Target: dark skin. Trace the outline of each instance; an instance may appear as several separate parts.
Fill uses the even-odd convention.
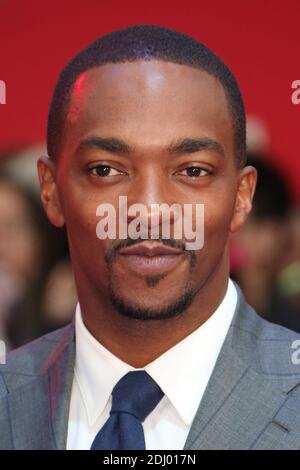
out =
[[[211,316],[225,295],[229,274],[228,239],[245,221],[250,210],[256,181],[256,170],[252,167],[239,167],[234,151],[234,129],[225,93],[221,84],[213,77],[202,71],[188,66],[154,60],[117,64],[108,64],[88,71],[79,77],[74,87],[64,126],[62,142],[56,160],[41,158],[38,163],[42,201],[50,221],[58,227],[66,224],[79,300],[85,325],[94,337],[120,359],[137,368],[144,367],[191,333]],[[205,207],[205,232],[204,247],[194,252],[196,261],[191,269],[190,255],[183,251],[171,269],[164,271],[157,283],[150,285],[145,275],[130,269],[120,255],[108,266],[104,256],[109,253],[114,240],[99,240],[96,236],[96,208],[102,201],[117,206],[120,194],[128,196],[128,204],[142,203],[149,207],[153,203],[203,203]],[[183,296],[187,290],[193,291],[193,301],[178,315],[161,321],[155,318],[162,306],[167,307]],[[128,318],[120,313],[108,294],[112,289],[126,305],[146,312],[150,320]],[[103,177],[103,165],[110,168]],[[198,168],[191,175],[190,167]]]

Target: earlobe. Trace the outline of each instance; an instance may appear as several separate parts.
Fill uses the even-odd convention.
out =
[[[245,222],[252,208],[252,202],[255,190],[257,178],[257,172],[255,168],[251,166],[247,166],[242,169],[240,173],[238,186],[235,204],[234,212],[230,227],[230,232],[236,232]]]
[[[56,181],[56,171],[55,164],[48,156],[43,156],[38,159],[37,167],[41,190],[41,198],[42,204],[50,222],[54,225],[58,227],[62,227],[65,223],[63,214],[60,202]]]

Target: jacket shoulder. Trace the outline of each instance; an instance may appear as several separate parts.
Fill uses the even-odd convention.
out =
[[[238,356],[260,375],[264,375],[271,382],[275,385],[286,391],[291,389],[296,383],[300,383],[300,334],[277,324],[269,322],[256,313],[252,307],[245,302],[244,298],[240,296],[240,304],[238,308],[238,312],[231,326],[232,337],[232,346]]]
[[[38,375],[42,374],[45,370],[47,365],[59,347],[60,350],[66,346],[72,334],[72,323],[67,326],[45,335],[23,346],[8,353],[4,364],[0,365],[0,397],[32,380]]]

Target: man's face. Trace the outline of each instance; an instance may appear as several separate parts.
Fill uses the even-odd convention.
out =
[[[74,87],[67,115],[53,184],[58,208],[46,210],[55,225],[66,223],[78,292],[87,283],[92,286],[95,293],[108,298],[121,313],[138,318],[161,318],[178,314],[185,310],[208,280],[222,270],[228,272],[227,245],[229,233],[239,227],[250,208],[251,190],[249,181],[242,183],[242,171],[238,170],[234,154],[234,129],[225,93],[221,84],[207,73],[187,66],[154,60],[128,63],[110,64],[89,70],[78,78]],[[141,203],[150,208],[151,204],[205,204],[204,248],[194,251],[184,251],[184,239],[176,242],[177,252],[149,257],[126,252],[127,242],[109,239],[99,240],[96,235],[96,226],[99,220],[95,212],[100,203],[110,203],[118,209],[119,196],[127,196],[127,204]],[[159,241],[147,241],[148,247],[159,245]],[[130,240],[136,247],[146,242]],[[161,244],[168,247],[173,241],[163,240]]]

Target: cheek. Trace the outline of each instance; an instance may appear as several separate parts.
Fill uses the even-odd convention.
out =
[[[79,179],[66,164],[61,169],[61,173],[59,176],[59,187],[60,199],[62,203],[64,215],[70,240],[82,237],[91,237],[92,242],[92,235],[94,232],[96,238],[95,226],[96,224],[96,217],[97,199],[94,193],[86,189]]]
[[[204,244],[203,249],[211,252],[222,253],[228,240],[230,232],[230,226],[234,211],[234,197],[230,194],[224,193],[206,202],[204,206]]]
[[[103,257],[107,240],[98,240],[96,233],[96,229],[98,218],[96,215],[96,210],[99,204],[98,198],[85,194],[79,191],[66,188],[63,199],[64,213],[67,229],[70,248],[72,258],[82,265],[87,267],[94,267],[96,264],[100,270],[104,266]]]

